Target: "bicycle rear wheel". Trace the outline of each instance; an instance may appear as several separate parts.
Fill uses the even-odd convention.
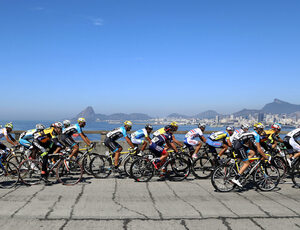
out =
[[[90,168],[92,175],[96,178],[106,178],[111,174],[112,170],[112,164],[109,158],[106,157],[102,155],[98,155],[98,154],[94,156],[90,163]]]
[[[279,171],[276,166],[269,164],[263,164],[265,165],[260,165],[256,170],[253,176],[255,184],[256,184],[257,188],[261,190],[262,191],[271,191],[275,188],[276,188],[280,180],[280,175]]]
[[[209,178],[211,175],[214,169],[214,165],[212,160],[209,157],[205,156],[201,156],[193,162],[192,173],[196,178],[201,179]]]
[[[124,171],[128,177],[132,176],[130,174],[130,168],[134,160],[135,160],[140,157],[137,156],[135,155],[130,155],[125,159],[124,164]]]
[[[20,179],[24,184],[29,185],[33,185],[40,184],[41,182],[41,173],[42,165],[38,160],[30,159],[26,159],[28,160],[24,160],[19,166],[19,175]]]
[[[154,166],[150,159],[144,158],[139,158],[135,160],[134,160],[130,168],[130,174],[132,178],[136,181],[141,182],[148,182],[153,177],[154,171]]]
[[[19,180],[19,172],[17,166],[11,162],[6,162],[3,164],[4,168],[0,167],[0,188],[6,188],[6,189],[14,187],[18,182]]]
[[[300,162],[299,159],[297,163],[296,161],[296,163],[293,167],[291,173],[291,177],[293,182],[295,186],[300,187]]]
[[[188,177],[191,171],[191,166],[190,161],[187,160],[178,155],[179,156],[175,156],[175,158],[170,161],[166,166],[166,178],[173,181],[181,181]]]
[[[56,173],[58,181],[62,183],[64,185],[68,185],[68,186],[77,184],[78,183],[79,183],[82,178],[83,172],[82,166],[76,161],[72,159],[64,159],[58,164]]]
[[[235,170],[234,165],[220,165],[212,172],[211,177],[211,182],[213,186],[217,191],[222,192],[229,192],[233,190],[236,186],[235,184],[230,181],[237,175],[236,168]]]
[[[90,166],[92,164],[90,164],[92,159],[96,156],[100,154],[94,153],[89,153],[85,155],[82,161],[82,165],[84,172],[88,174],[89,175],[93,174],[92,173]]]
[[[287,176],[288,168],[287,164],[286,163],[282,157],[279,157],[277,156],[273,158],[273,161],[275,165],[279,171],[280,175],[280,178],[285,178]]]

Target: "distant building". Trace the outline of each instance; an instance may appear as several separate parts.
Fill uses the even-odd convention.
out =
[[[258,116],[258,122],[263,122],[264,120],[264,113],[259,113]]]

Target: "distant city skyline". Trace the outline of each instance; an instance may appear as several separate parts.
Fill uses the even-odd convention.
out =
[[[211,109],[223,114],[229,114],[244,109],[259,109],[276,98],[295,104],[300,104],[300,76],[300,26],[299,1],[293,0],[287,2],[276,0],[257,1],[217,0],[208,1],[196,0],[185,1],[177,0],[151,1],[129,0],[88,0],[46,0],[42,1],[34,0],[18,1],[0,0],[0,61],[1,65],[0,72],[1,91],[0,120],[48,120],[72,117],[88,106],[92,106],[97,113],[109,114],[118,113],[144,113],[154,117],[162,117],[174,113],[193,115]]]

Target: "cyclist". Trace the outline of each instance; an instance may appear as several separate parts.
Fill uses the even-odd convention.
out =
[[[25,152],[27,156],[28,158],[29,156],[30,151],[32,148],[32,142],[34,138],[34,135],[38,132],[40,132],[45,129],[45,126],[42,124],[36,124],[36,128],[34,129],[28,130],[24,132],[20,135],[19,142],[19,143],[27,149]]]
[[[114,167],[113,171],[116,173],[120,173],[120,171],[118,168],[119,159],[120,153],[123,149],[116,141],[121,138],[124,137],[126,141],[133,149],[137,150],[137,147],[134,146],[130,139],[127,135],[127,132],[131,130],[132,126],[132,122],[130,121],[125,121],[124,124],[124,126],[117,128],[107,133],[104,143],[115,155],[114,158]]]
[[[300,146],[297,140],[299,139],[300,135],[300,128],[298,128],[291,131],[286,135],[284,139],[284,143],[288,149],[292,149],[296,152],[294,155],[290,154],[290,158],[287,158],[288,164],[289,162],[290,168],[295,162],[297,157],[298,158],[300,155]]]
[[[41,178],[46,184],[50,183],[47,178],[48,176],[47,168],[48,158],[48,154],[55,154],[63,148],[63,146],[59,141],[57,136],[61,133],[62,129],[62,125],[63,126],[61,122],[56,122],[49,127],[39,132],[34,135],[34,139],[32,143],[34,148],[40,151],[42,159],[43,159],[42,165]],[[47,148],[49,148],[48,152]]]
[[[16,146],[18,145],[18,143],[10,134],[13,129],[13,126],[12,122],[5,124],[5,127],[0,129],[0,141],[2,137],[5,137],[6,141],[10,143],[11,145]],[[10,149],[4,145],[4,144],[0,142],[0,150],[3,150],[3,157],[4,159],[7,154],[7,153]]]
[[[172,127],[173,132],[176,132],[178,129],[178,123],[174,121],[170,123],[171,129]],[[163,128],[162,128],[158,130],[153,133],[153,136],[157,136],[161,134],[164,134],[165,132],[164,126]],[[172,142],[176,143],[178,146],[182,147],[184,146],[181,142],[176,139],[174,135],[172,135]]]
[[[71,125],[71,121],[69,120],[64,120],[63,122],[64,128],[63,129],[69,128],[68,127]]]
[[[150,146],[151,142],[151,140],[149,135],[150,135],[153,129],[152,125],[148,124],[146,124],[145,128],[139,130],[131,134],[131,142],[135,145],[143,144],[140,152],[139,151],[139,155],[142,155],[147,145],[147,142],[148,140]],[[145,138],[146,139],[144,140],[141,138]]]
[[[70,158],[74,156],[77,156],[77,154],[79,150],[79,146],[74,140],[72,137],[75,133],[78,133],[79,135],[85,143],[89,146],[91,145],[91,142],[85,134],[83,133],[82,128],[85,127],[86,123],[86,122],[85,118],[78,118],[77,122],[79,123],[72,125],[71,125],[64,129],[63,129],[61,137],[61,139],[64,144],[72,149],[72,154],[71,152]]]
[[[242,124],[240,129],[236,129],[230,137],[230,140],[233,146],[233,143],[241,134],[249,131],[250,126],[248,124],[244,123],[245,124]]]
[[[279,134],[281,130],[281,125],[279,123],[275,123],[271,126],[271,130],[265,130],[265,133],[267,140],[265,140],[266,143],[270,148],[275,149],[277,145],[277,142],[279,142],[283,143],[283,141],[280,137]]]
[[[238,142],[235,142],[234,148],[241,157],[244,162],[244,163],[240,170],[234,179],[232,179],[232,182],[236,184],[240,187],[242,187],[242,186],[239,180],[243,172],[247,169],[250,164],[248,157],[248,154],[250,154],[250,157],[253,157],[257,151],[262,156],[261,160],[267,160],[270,162],[271,158],[266,155],[262,149],[260,144],[261,138],[261,136],[264,132],[264,125],[261,123],[257,123],[255,124],[254,125],[254,132],[248,133],[249,132],[242,133],[238,139]],[[253,145],[251,144],[254,143]]]
[[[206,139],[203,134],[204,131],[206,127],[207,126],[203,123],[199,123],[197,128],[190,130],[185,136],[184,143],[189,149],[190,153],[194,159],[197,158],[197,155],[202,145],[200,141],[195,140],[195,138],[199,137],[202,142],[205,143],[206,143]],[[193,146],[196,146],[196,150],[195,150]]]
[[[232,147],[232,142],[231,144],[230,138],[233,134],[234,130],[234,127],[232,126],[227,126],[226,129],[226,131],[220,131],[212,133],[207,139],[206,142],[209,146],[211,151],[215,152],[216,154],[216,148],[222,148],[217,156],[219,160],[220,158],[229,147]]]
[[[173,137],[172,139],[173,133],[173,129],[171,125],[168,125],[164,127],[164,133],[157,136],[154,136],[151,141],[149,148],[155,155],[157,158],[154,159],[153,162],[155,168],[158,169],[160,164],[164,162],[168,156],[168,152],[166,150],[167,148],[171,148],[176,152],[178,152],[176,146],[174,145],[172,145]]]

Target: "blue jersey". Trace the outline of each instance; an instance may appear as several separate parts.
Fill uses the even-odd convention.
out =
[[[127,135],[127,134],[126,130],[124,126],[123,126],[119,128],[117,128],[115,129],[109,132],[108,132],[106,136],[112,140],[113,141],[115,141],[123,137],[126,137]]]
[[[152,141],[151,139],[152,143],[153,143],[159,146],[163,146],[166,142],[167,141],[172,142],[172,134],[166,133],[164,134],[163,134],[153,137]]]
[[[255,131],[251,133],[254,135],[255,143],[260,143],[261,138],[259,134]]]
[[[63,128],[62,134],[64,134],[70,136],[71,136],[76,133],[80,133],[78,134],[82,133],[82,130],[78,123],[73,125],[72,125],[64,129]]]
[[[148,134],[145,128],[143,129],[141,129],[131,134],[131,138],[140,139],[144,137],[148,137]]]
[[[29,130],[25,132],[24,132],[21,134],[19,139],[29,140],[33,140],[34,136],[34,134],[38,132],[36,129],[33,129]]]

